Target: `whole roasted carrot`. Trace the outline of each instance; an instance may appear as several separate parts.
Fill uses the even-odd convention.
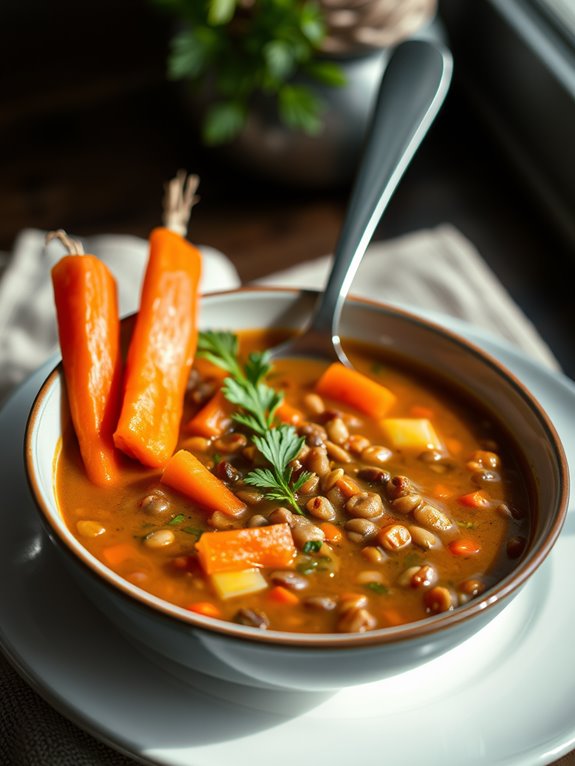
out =
[[[70,252],[53,267],[51,273],[56,309],[60,345],[70,413],[86,472],[91,481],[100,486],[112,485],[118,477],[119,461],[112,440],[120,405],[121,361],[119,347],[120,326],[118,312],[116,283],[107,266],[94,255],[84,254],[81,244],[70,238],[62,230],[48,234],[47,241],[56,238],[60,239]]]
[[[128,455],[151,467],[162,467],[173,453],[177,443],[186,387],[197,343],[198,330],[197,323],[198,289],[201,273],[201,255],[198,249],[186,240],[185,236],[198,182],[197,177],[180,174],[168,184],[164,212],[164,226],[153,230],[149,239],[149,258],[143,285],[139,310],[128,351],[121,412],[114,436],[114,444]]]

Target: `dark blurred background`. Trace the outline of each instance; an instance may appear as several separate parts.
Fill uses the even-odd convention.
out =
[[[220,152],[200,145],[177,85],[166,80],[166,58],[173,22],[153,5],[136,0],[107,0],[79,3],[68,0],[4,0],[0,8],[0,249],[9,252],[20,229],[63,227],[76,234],[123,233],[145,236],[159,222],[163,182],[182,166],[201,175],[201,203],[194,212],[191,236],[197,242],[214,246],[230,257],[244,282],[329,252],[335,244],[349,188],[305,189],[258,178],[224,160]],[[440,3],[440,16],[455,56],[455,78],[444,108],[399,187],[375,235],[379,241],[449,221],[470,239],[536,327],[570,376],[575,378],[575,302],[573,298],[574,247],[569,215],[571,189],[562,176],[570,177],[573,159],[567,152],[555,173],[553,159],[535,145],[541,135],[561,154],[560,140],[575,133],[569,102],[562,102],[570,87],[561,85],[550,107],[538,94],[552,95],[551,86],[537,74],[537,58],[526,64],[518,42],[515,59],[504,59],[497,51],[513,52],[504,26],[488,1]],[[518,65],[525,90],[522,102],[514,103],[512,82],[506,90],[506,77],[513,76]],[[547,124],[560,131],[556,141],[545,134]],[[538,168],[529,167],[525,156],[539,160]]]

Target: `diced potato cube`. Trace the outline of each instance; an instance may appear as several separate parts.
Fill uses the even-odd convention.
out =
[[[395,419],[385,419],[381,421],[381,425],[388,442],[388,446],[400,450],[417,450],[436,449],[441,450],[443,446],[431,422],[427,419],[405,418],[399,418]]]
[[[211,574],[211,581],[219,597],[225,600],[242,595],[256,592],[264,589],[268,587],[268,583],[258,569],[253,568],[238,571],[222,572]]]

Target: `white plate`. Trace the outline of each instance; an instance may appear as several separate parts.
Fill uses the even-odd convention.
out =
[[[575,610],[572,603],[575,578],[575,510],[572,502],[566,526],[547,562],[505,611],[465,644],[422,667],[379,682],[326,695],[256,692],[199,677],[177,678],[138,653],[85,599],[66,575],[54,550],[43,534],[28,489],[22,461],[22,441],[27,412],[49,366],[35,373],[9,400],[0,414],[0,484],[4,492],[0,515],[0,644],[24,677],[60,711],[103,740],[147,762],[171,766],[291,766],[295,763],[315,763],[346,766],[361,754],[362,766],[424,763],[428,766],[547,764],[575,748]],[[545,406],[563,441],[573,473],[575,462],[575,385],[566,378],[548,372],[513,349],[462,323],[443,317],[440,321],[489,350],[522,379]]]

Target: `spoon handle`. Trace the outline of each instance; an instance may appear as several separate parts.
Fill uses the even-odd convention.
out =
[[[450,83],[452,68],[452,59],[448,49],[426,40],[411,40],[398,46],[386,67],[367,133],[359,171],[355,180],[345,218],[335,250],[332,269],[325,288],[314,310],[308,330],[312,335],[327,334],[333,338],[336,349],[340,349],[337,329],[343,304],[354,277],[377,225],[395,189],[442,104]]]

